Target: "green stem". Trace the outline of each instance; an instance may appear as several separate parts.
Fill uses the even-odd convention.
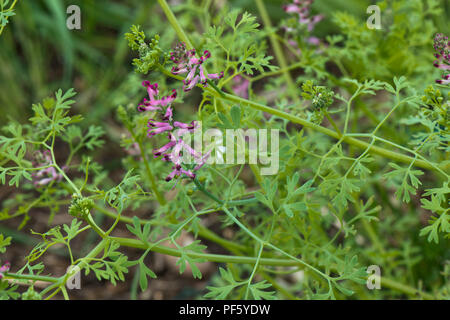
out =
[[[199,230],[198,231],[198,235],[203,238],[210,240],[233,252],[234,251],[239,251],[246,252],[250,250],[250,248],[244,246],[224,239],[219,236],[201,224],[198,225]],[[118,217],[118,215],[108,210],[97,205],[94,205],[94,208],[98,211],[111,218],[116,219],[124,223],[133,224],[133,219],[129,217],[123,216]],[[149,223],[160,225],[165,225],[165,223],[161,221],[153,220],[149,220],[139,219],[139,223],[142,225]]]
[[[381,277],[381,285],[385,287],[387,287],[417,298],[422,297],[427,300],[435,300],[436,298],[431,294],[424,292],[421,291],[412,287],[399,283],[391,279],[385,277]]]
[[[181,26],[170,8],[170,7],[165,0],[158,0],[158,2],[167,18],[170,24],[171,24],[178,36],[181,41],[185,42],[186,46],[189,50],[194,48],[188,37]]]
[[[119,237],[110,237],[110,239],[115,241],[123,246],[146,250],[149,249],[152,251],[177,257],[179,257],[183,254],[179,250],[161,245],[150,244],[146,244],[139,240]],[[198,258],[213,262],[222,263],[230,263],[255,264],[256,260],[256,257],[237,256],[213,254],[189,252],[188,255],[193,258]],[[287,259],[264,258],[260,258],[259,265],[274,266],[297,266],[301,265],[299,262]]]
[[[46,282],[57,283],[59,280],[59,278],[54,278],[56,277],[38,275],[26,274],[9,273],[5,273],[4,275],[4,279],[6,280],[10,279],[19,280],[41,281]]]
[[[107,238],[108,236],[95,222],[92,217],[91,214],[88,214],[85,220],[91,226],[93,230],[103,238]]]
[[[328,119],[330,123],[338,134],[340,135],[338,136],[342,136],[342,134],[340,130],[337,126],[336,124],[327,111],[325,111],[325,115],[327,119]]]

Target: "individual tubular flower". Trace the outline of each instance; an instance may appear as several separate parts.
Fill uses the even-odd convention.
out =
[[[138,111],[148,111],[161,110],[161,108],[169,105],[176,99],[177,93],[174,88],[171,95],[165,96],[160,99],[155,98],[159,95],[158,84],[156,83],[152,84],[148,81],[142,81],[142,85],[147,88],[149,99],[144,98],[142,102],[138,106]]]
[[[34,186],[42,186],[47,184],[53,181],[60,181],[62,178],[62,174],[57,172],[57,171],[53,165],[53,161],[51,157],[50,151],[47,150],[43,152],[38,152],[36,155],[37,161],[33,162],[33,166],[36,168],[42,168],[32,173],[32,178]]]
[[[2,266],[0,268],[0,278],[1,280],[4,276],[4,273],[8,272],[10,269],[10,264],[11,263],[7,262]]]
[[[150,119],[148,122],[148,127],[150,128],[148,131],[148,136],[150,137],[163,132],[173,130],[173,126],[172,126],[167,122],[157,122],[153,119]]]
[[[438,59],[434,61],[434,66],[439,69],[445,71],[441,79],[436,80],[437,83],[442,84],[450,84],[450,43],[447,36],[445,36],[441,33],[435,34],[434,43],[435,57]]]
[[[250,81],[239,75],[233,78],[233,80],[234,86],[233,84],[232,89],[233,90],[235,94],[243,98],[248,99],[248,90]]]
[[[196,85],[200,83],[204,86],[206,86],[208,80],[218,79],[222,78],[224,74],[223,72],[217,73],[206,74],[203,67],[204,62],[211,57],[210,51],[205,50],[203,54],[200,58],[197,58],[195,49],[187,50],[185,43],[180,43],[175,47],[174,51],[170,53],[170,58],[176,65],[172,68],[171,72],[174,74],[185,74],[187,73],[186,77],[183,81],[183,91],[189,91]]]
[[[184,174],[185,175],[193,179],[197,176],[190,170],[185,170],[178,164],[177,164],[172,167],[173,171],[164,179],[168,182],[172,180],[173,178],[178,177]]]

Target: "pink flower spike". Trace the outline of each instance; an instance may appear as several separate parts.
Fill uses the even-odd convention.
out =
[[[202,56],[198,59],[195,55],[195,49],[190,50],[186,52],[186,46],[183,44],[178,44],[170,55],[170,59],[177,65],[172,67],[171,72],[174,74],[182,74],[187,73],[186,77],[183,81],[183,90],[186,92],[191,90],[199,82],[206,86],[207,80],[210,79],[219,79],[223,77],[223,73],[211,74],[206,74],[202,66],[205,61],[211,57],[210,51],[206,50],[204,51]]]

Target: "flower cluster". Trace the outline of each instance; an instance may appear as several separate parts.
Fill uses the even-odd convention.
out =
[[[161,108],[169,105],[176,99],[177,93],[175,89],[173,90],[171,95],[165,96],[160,99],[155,98],[159,95],[158,83],[152,84],[148,81],[144,81],[143,86],[147,88],[149,99],[144,98],[142,102],[138,106],[139,111],[157,110],[161,110]],[[168,110],[171,110],[169,106]]]
[[[53,161],[49,149],[43,152],[39,152],[35,153],[36,161],[32,163],[35,168],[41,168],[32,173],[33,184],[36,186],[42,186],[47,184],[53,181],[60,181],[62,178],[62,174],[58,173],[53,165]]]
[[[434,39],[434,50],[436,51],[435,56],[438,59],[434,61],[434,66],[439,69],[444,70],[444,74],[441,79],[436,80],[437,83],[444,84],[450,84],[450,42],[447,36],[445,36],[441,33],[437,33]]]
[[[295,21],[301,26],[306,26],[308,33],[312,32],[316,24],[323,19],[323,15],[316,15],[310,16],[310,7],[314,0],[294,0],[293,3],[283,6],[284,11],[287,13],[293,13],[298,15],[298,19]],[[312,36],[305,37],[307,43],[314,46],[318,46],[321,42],[319,38]],[[284,30],[289,34],[295,33],[297,29],[285,25]],[[292,39],[288,39],[288,43],[294,47],[298,47],[297,42]],[[301,53],[300,48],[297,52]]]
[[[2,266],[0,268],[0,278],[1,280],[4,276],[4,273],[8,272],[10,268],[10,264],[11,263],[7,262]]]
[[[170,96],[158,100],[154,98],[158,93],[158,83],[152,84],[146,80],[142,84],[147,89],[150,99],[143,102],[148,104],[146,105],[141,104],[137,107],[140,111],[155,110],[161,110],[161,122],[154,119],[149,119],[148,124],[148,137],[152,137],[159,134],[163,134],[167,133],[169,142],[160,148],[152,150],[155,158],[162,157],[162,161],[172,162],[172,172],[166,177],[166,181],[169,181],[176,177],[185,175],[193,179],[196,176],[194,172],[202,167],[206,163],[209,153],[202,155],[191,148],[183,139],[183,134],[192,133],[196,130],[198,126],[197,122],[193,121],[189,124],[177,121],[173,121],[173,109],[170,105],[176,96],[176,91]],[[192,170],[185,170],[182,166],[182,152],[188,152],[188,154],[194,157],[196,165]],[[164,111],[162,107],[167,107]]]
[[[185,91],[190,91],[194,86],[200,82],[203,86],[207,86],[207,79],[218,79],[222,78],[224,74],[223,72],[210,74],[206,74],[203,67],[204,62],[212,56],[209,51],[205,50],[203,54],[200,58],[197,58],[195,49],[187,50],[185,43],[181,42],[175,47],[174,51],[170,53],[170,58],[176,65],[172,68],[171,72],[174,74],[187,74],[186,78],[183,81],[184,84],[183,89]]]
[[[298,23],[301,25],[306,25],[309,32],[310,32],[314,29],[315,25],[323,19],[323,15],[318,15],[310,16],[310,7],[314,0],[294,0],[293,3],[283,6],[284,11],[288,13],[293,13],[298,14]]]

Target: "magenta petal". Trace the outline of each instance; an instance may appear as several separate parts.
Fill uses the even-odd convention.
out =
[[[218,73],[210,74],[208,74],[208,78],[211,79],[219,79],[223,78],[224,74],[223,70],[222,72]]]

